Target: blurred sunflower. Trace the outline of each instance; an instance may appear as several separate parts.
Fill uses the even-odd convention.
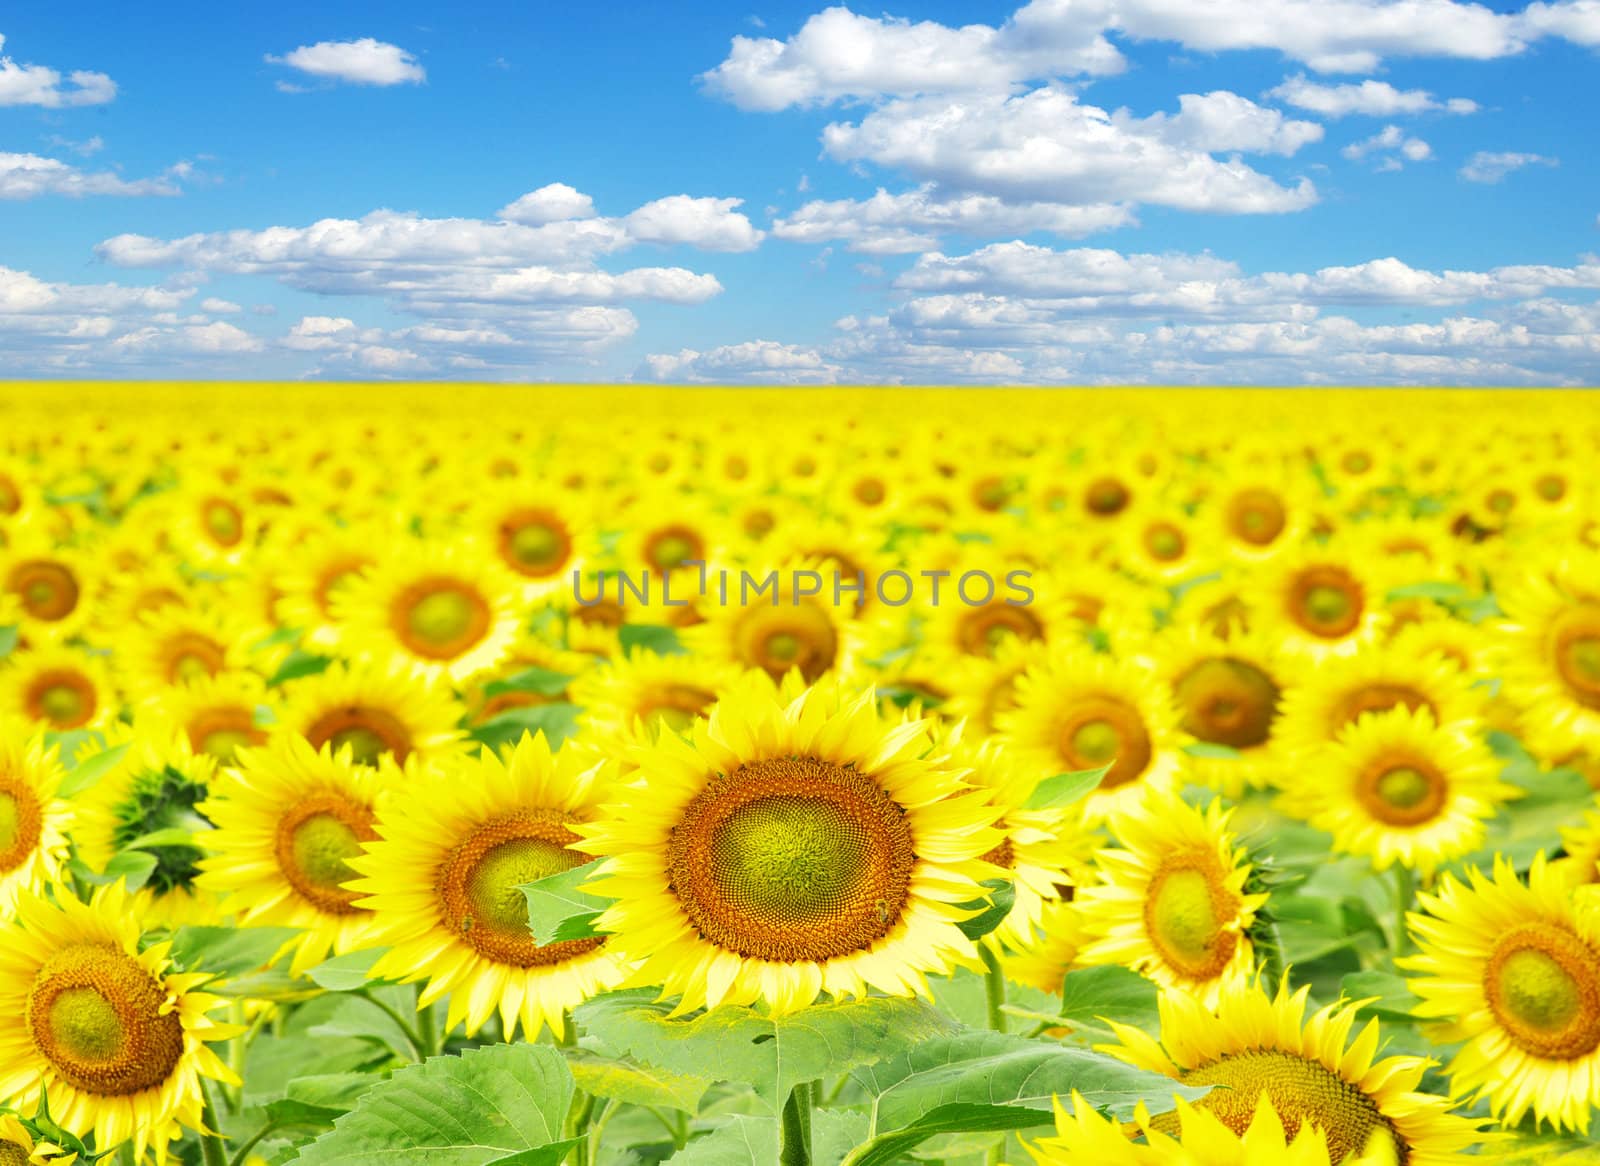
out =
[[[454,750],[462,735],[457,727],[465,711],[434,681],[369,662],[352,664],[335,663],[324,672],[287,683],[280,725],[306,739],[315,750],[329,744],[337,752],[349,747],[356,762],[371,765],[386,753],[404,767],[414,760],[424,764]]]
[[[93,612],[91,597],[98,583],[90,565],[92,560],[78,550],[58,547],[37,532],[17,531],[0,553],[0,589],[14,596],[20,609],[22,633],[34,642],[66,640],[83,629]]]
[[[1038,927],[1029,943],[1019,951],[1001,953],[1001,965],[1008,979],[1031,986],[1052,996],[1060,995],[1065,974],[1079,966],[1078,955],[1087,938],[1081,913],[1073,898],[1061,898],[1044,905]]]
[[[67,857],[79,814],[73,799],[60,797],[59,787],[65,775],[54,747],[46,747],[42,733],[26,723],[16,719],[0,719],[0,917],[9,916],[19,894],[38,889],[55,879]]]
[[[131,700],[141,702],[203,678],[246,668],[251,634],[249,624],[235,613],[216,606],[179,607],[171,604],[143,617],[137,624],[124,629],[113,643],[113,663],[118,680]]]
[[[531,601],[565,586],[575,570],[581,572],[598,547],[593,517],[573,494],[550,484],[518,480],[482,492],[474,498],[465,520],[469,535],[491,550],[501,565],[521,582],[524,599]]]
[[[758,576],[747,590],[739,573],[730,572],[726,603],[718,596],[707,601],[705,622],[681,631],[682,644],[692,653],[733,663],[744,669],[760,669],[776,680],[795,668],[811,684],[831,670],[844,670],[855,657],[862,636],[854,619],[853,601],[847,594],[836,597],[827,568],[808,560],[788,560],[764,576]],[[813,582],[819,589],[811,594]]]
[[[652,742],[662,729],[685,733],[742,674],[738,666],[727,661],[707,660],[683,653],[664,655],[637,650],[627,656],[586,671],[573,682],[570,699],[582,706],[586,739],[621,760],[633,745]]]
[[[1509,580],[1496,594],[1507,617],[1503,676],[1508,694],[1530,712],[1526,723],[1528,748],[1543,757],[1559,756],[1600,738],[1600,553],[1574,553],[1551,564],[1544,572],[1527,571]]]
[[[224,1001],[194,989],[210,974],[172,972],[167,941],[142,946],[140,924],[121,885],[101,887],[87,904],[66,896],[54,901],[29,892],[18,900],[15,920],[0,933],[0,1010],[15,1020],[0,1029],[0,1097],[31,1110],[48,1091],[52,1118],[79,1138],[93,1133],[96,1146],[106,1150],[130,1141],[136,1158],[151,1154],[159,1165],[168,1161],[168,1144],[184,1130],[203,1129],[204,1079],[238,1085],[238,1079],[207,1045],[234,1036],[240,1029],[216,1022],[207,1015]]]
[[[581,850],[608,859],[587,889],[616,900],[597,921],[621,957],[640,962],[633,980],[681,997],[676,1011],[761,1000],[775,1013],[794,1013],[824,993],[836,997],[927,992],[924,976],[975,962],[976,950],[957,925],[985,893],[980,883],[1000,872],[980,857],[1002,843],[995,807],[950,769],[929,758],[926,723],[882,721],[870,690],[848,701],[834,685],[802,689],[791,679],[782,691],[751,677],[725,696],[687,739],[671,732],[635,755],[636,768],[602,818],[578,828]]]
[[[371,976],[428,981],[417,1002],[422,1008],[449,994],[447,1028],[462,1022],[471,1036],[498,1010],[507,1040],[518,1027],[530,1042],[546,1027],[560,1035],[567,1011],[593,996],[618,986],[628,968],[613,939],[597,936],[538,945],[531,936],[523,885],[583,864],[578,833],[608,793],[606,764],[571,746],[553,754],[542,735],[524,737],[503,759],[489,752],[453,758],[401,797],[378,804],[377,841],[365,843],[365,854],[346,860],[362,877],[346,884],[361,895],[353,904],[374,914],[389,949],[371,969]]]
[[[34,650],[19,652],[9,657],[0,671],[0,717],[19,716],[56,731],[95,728],[116,717],[120,706],[102,658],[64,645],[49,645]]]
[[[1284,651],[1319,663],[1329,657],[1353,652],[1358,646],[1376,637],[1385,625],[1384,599],[1389,585],[1381,563],[1357,556],[1348,546],[1331,541],[1321,546],[1305,545],[1257,568],[1247,601],[1248,609],[1260,618],[1259,630],[1276,638]]]
[[[248,672],[225,672],[201,678],[150,700],[137,711],[140,725],[164,725],[185,735],[195,753],[207,754],[223,765],[231,763],[238,748],[259,746],[267,741],[269,726],[277,721],[276,696],[258,675]]]

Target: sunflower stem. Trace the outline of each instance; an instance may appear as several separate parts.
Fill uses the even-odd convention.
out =
[[[220,1133],[215,1110],[210,1093],[203,1078],[196,1078],[202,1101],[202,1126],[205,1131],[199,1139],[204,1166],[227,1166],[227,1157],[223,1137]]]
[[[1394,868],[1395,874],[1395,889],[1396,915],[1394,932],[1392,938],[1392,957],[1396,962],[1407,953],[1409,944],[1406,922],[1406,914],[1413,904],[1415,891],[1415,880],[1413,871],[1402,863],[1397,863]]]
[[[421,1045],[420,1054],[423,1060],[443,1052],[443,1034],[437,1033],[432,1005],[421,1006],[419,1001],[416,1029],[418,1039]]]
[[[577,1047],[577,1027],[573,1013],[569,1010],[563,1014],[562,1028],[557,1040],[559,1047],[568,1049]]]
[[[979,950],[985,969],[985,983],[988,1025],[995,1032],[1006,1032],[1006,1017],[1004,1011],[1006,995],[1005,978],[997,956],[989,945],[980,943]]]
[[[422,1038],[416,1030],[394,1009],[382,1002],[365,990],[361,990],[354,993],[378,1009],[397,1025],[411,1047],[416,1061],[425,1061],[429,1056]],[[423,1013],[418,1012],[419,1019]]]
[[[784,1107],[782,1117],[782,1142],[778,1166],[811,1166],[812,1160],[812,1110],[814,1095],[810,1083],[802,1083],[794,1087]]]

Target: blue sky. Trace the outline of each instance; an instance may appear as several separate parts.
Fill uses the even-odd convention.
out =
[[[0,376],[375,378],[805,383],[1600,383],[1600,165],[1591,146],[1600,33],[1598,0],[1483,5],[1429,0],[1034,0],[1029,5],[909,3],[887,10],[699,3],[691,18],[668,6],[382,5],[79,7],[25,0],[0,13]]]

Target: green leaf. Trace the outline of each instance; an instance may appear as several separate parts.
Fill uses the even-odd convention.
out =
[[[708,1077],[676,1073],[624,1059],[610,1058],[588,1050],[579,1048],[568,1050],[567,1061],[579,1088],[596,1096],[612,1098],[634,1105],[681,1110],[691,1114],[696,1112],[701,1098],[711,1083]]]
[[[636,651],[647,651],[662,655],[681,654],[685,652],[675,628],[663,625],[623,624],[618,630],[618,640],[624,654],[629,655]]]
[[[579,706],[566,702],[553,702],[548,704],[509,709],[474,728],[470,734],[472,739],[495,750],[514,744],[526,733],[543,732],[552,747],[558,747],[566,738],[576,734]]]
[[[1206,1091],[1179,1086],[1170,1078],[1133,1067],[1106,1055],[1050,1041],[988,1031],[970,1030],[925,1040],[852,1074],[855,1081],[877,1099],[878,1129],[885,1132],[907,1127],[938,1107],[954,1103],[1019,1106],[1048,1111],[1055,1095],[1065,1096],[1077,1089],[1092,1106],[1126,1119],[1141,1100],[1156,1113],[1172,1107],[1175,1094],[1195,1099]]]
[[[979,912],[958,924],[966,938],[977,940],[995,930],[1011,911],[1015,901],[1015,887],[1010,880],[995,879],[986,881],[983,885],[990,891],[989,897],[970,901],[961,905],[964,909]]]
[[[73,798],[93,787],[123,759],[130,745],[125,743],[98,752],[76,764],[58,786],[58,796],[67,799]],[[63,758],[68,755],[63,748]]]
[[[304,1147],[292,1161],[303,1166],[391,1166],[403,1162],[424,1162],[431,1166],[482,1166],[515,1158],[518,1166],[553,1165],[567,1152],[560,1137],[574,1091],[573,1079],[558,1051],[545,1045],[503,1044],[468,1050],[458,1056],[435,1057],[420,1065],[409,1066],[363,1094],[353,1110],[337,1119],[332,1130]]]
[[[291,1093],[313,1103],[328,1104],[329,1096],[312,1087],[303,1095],[298,1091],[306,1083],[350,1077],[366,1082],[363,1089],[377,1084],[383,1079],[374,1075],[353,1072],[372,1060],[372,1048],[368,1042],[345,1038],[319,1040],[302,1035],[278,1037],[268,1031],[258,1035],[251,1043],[245,1055],[242,1100],[246,1106],[263,1105]]]
[[[1448,604],[1461,603],[1470,598],[1472,593],[1462,583],[1450,581],[1423,581],[1390,588],[1386,596],[1386,603],[1415,598],[1431,599]]]
[[[172,936],[172,959],[186,971],[209,972],[221,978],[259,970],[272,963],[273,957],[300,934],[299,929],[280,927],[251,927],[185,926],[177,929]]]
[[[1145,977],[1122,966],[1108,965],[1070,971],[1063,979],[1061,997],[1061,1014],[1065,1022],[1074,1026],[1089,1025],[1102,1028],[1107,1020],[1143,1028],[1154,1028],[1158,1021],[1158,986]]]
[[[531,667],[512,676],[490,682],[484,688],[483,694],[485,698],[491,698],[508,693],[523,692],[549,696],[561,696],[574,677],[568,674],[537,667]]]
[[[1406,980],[1398,975],[1376,970],[1348,973],[1341,981],[1341,991],[1352,999],[1372,999],[1372,1003],[1363,1006],[1360,1016],[1383,1019],[1406,1020],[1413,1019],[1413,1011],[1421,1001],[1410,990]]]
[[[553,1166],[565,1160],[572,1148],[584,1144],[585,1138],[572,1138],[539,1147],[517,1152],[504,1157],[493,1159],[492,1166]]]
[[[359,990],[373,982],[369,976],[370,969],[389,948],[379,947],[350,952],[330,959],[307,970],[305,975],[319,986],[331,992],[343,992]]]
[[[293,680],[320,673],[326,670],[332,662],[331,657],[305,651],[297,647],[288,654],[267,682],[269,687],[276,687]]]
[[[653,991],[625,991],[599,997],[578,1008],[579,1026],[599,1041],[606,1051],[680,1074],[711,1074],[714,1080],[748,1082],[771,1113],[778,1113],[794,1085],[868,1064],[935,1036],[952,1032],[955,1024],[922,1000],[874,997],[855,1001],[820,1003],[794,1014],[769,1018],[749,1008],[728,1005],[685,1019],[667,1020],[672,1004],[655,1000]]]
[[[1028,1107],[957,1102],[938,1106],[907,1126],[879,1135],[857,1148],[844,1158],[842,1166],[896,1166],[904,1161],[907,1153],[927,1139],[941,1134],[977,1131],[1013,1131],[1051,1124],[1049,1113]]]
[[[129,890],[136,890],[142,887],[154,872],[158,864],[157,856],[145,851],[135,850],[125,850],[113,855],[107,863],[103,873],[105,880],[112,883],[120,879],[125,882]]]
[[[7,656],[14,651],[19,641],[20,636],[19,629],[15,626],[0,627],[0,658]]]
[[[166,847],[195,847],[195,833],[185,827],[168,827],[139,836],[125,844],[124,850],[154,850]]]
[[[683,1150],[669,1158],[669,1166],[775,1166],[779,1160],[780,1141],[777,1121],[773,1118],[736,1114],[708,1134],[694,1138]]]
[[[579,887],[595,874],[600,860],[596,859],[573,868],[520,886],[527,900],[531,930],[536,944],[545,945],[556,941],[564,925],[573,919],[592,918],[610,905],[608,900],[583,892]],[[573,939],[583,936],[569,935]]]
[[[1061,808],[1075,803],[1093,791],[1112,767],[1108,765],[1096,769],[1057,774],[1040,781],[1022,808],[1029,810],[1040,810]]]

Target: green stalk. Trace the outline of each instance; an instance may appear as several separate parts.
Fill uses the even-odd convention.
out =
[[[205,1166],[227,1166],[227,1157],[222,1136],[218,1131],[216,1112],[203,1078],[196,1078],[203,1104],[202,1113],[202,1125],[207,1132],[200,1137],[200,1145]]]
[[[988,1026],[996,1032],[1006,1032],[1006,1018],[1004,1012],[1006,993],[1006,981],[998,959],[990,946],[980,941],[979,950],[985,969],[985,982]]]
[[[425,1059],[443,1052],[443,1034],[437,1033],[432,1005],[418,1008],[416,1029],[418,1039],[421,1045],[421,1058]]]
[[[364,990],[359,990],[356,994],[370,1003],[391,1019],[401,1030],[407,1041],[411,1046],[416,1060],[420,1062],[427,1059],[428,1053],[422,1038],[416,1030],[395,1010]]]
[[[1402,863],[1397,863],[1394,868],[1395,880],[1396,917],[1392,948],[1392,956],[1396,960],[1404,956],[1409,949],[1409,940],[1405,919],[1406,913],[1414,904],[1415,878],[1413,871]]]
[[[812,1109],[814,1102],[813,1090],[808,1082],[794,1086],[784,1107],[782,1115],[782,1141],[778,1166],[812,1166]]]

